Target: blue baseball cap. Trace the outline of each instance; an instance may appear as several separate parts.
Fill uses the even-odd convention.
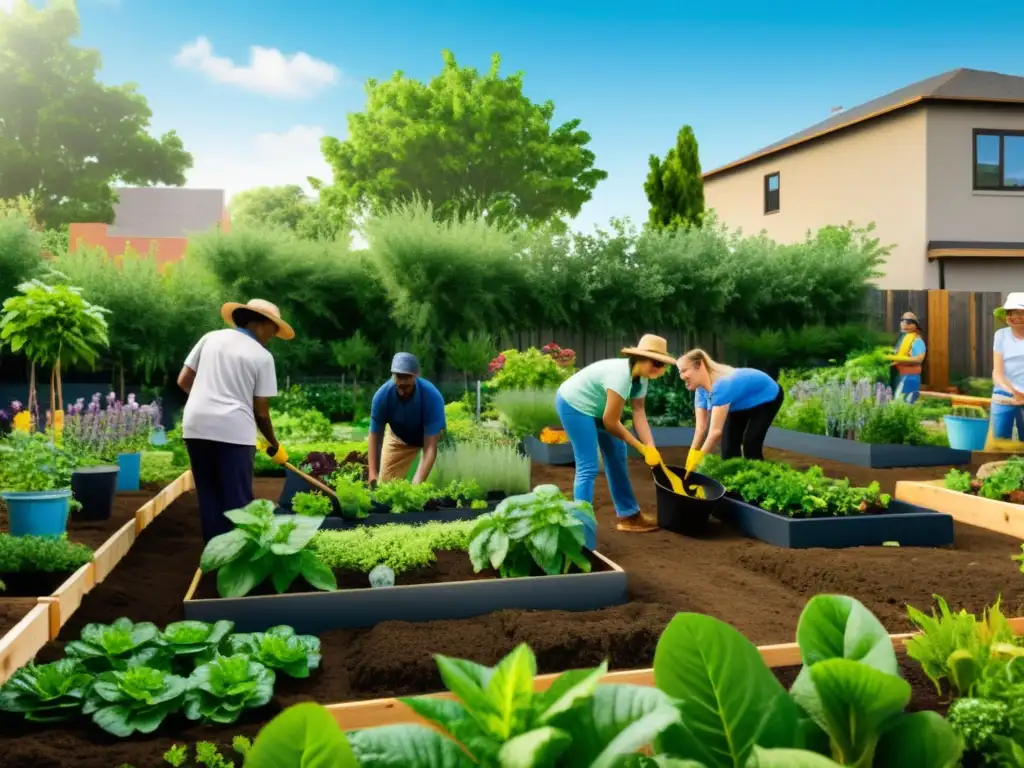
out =
[[[406,375],[418,375],[420,371],[420,367],[416,356],[407,352],[400,352],[394,355],[391,366],[391,371],[393,374]]]

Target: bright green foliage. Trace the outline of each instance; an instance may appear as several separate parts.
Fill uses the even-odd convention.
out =
[[[0,690],[0,710],[16,714],[23,714],[26,720],[40,722],[53,722],[71,719],[79,714],[89,688],[93,682],[93,676],[75,659],[63,659],[59,661],[41,665],[31,662],[16,671]]]
[[[186,668],[189,673],[197,666],[211,660],[216,654],[221,644],[233,630],[234,623],[226,620],[209,623],[191,620],[170,623],[154,640],[162,647],[162,653],[173,666]]]
[[[217,571],[217,588],[221,597],[243,597],[269,578],[278,593],[284,593],[299,575],[314,589],[329,591],[337,588],[334,574],[307,547],[324,519],[299,515],[275,515],[273,502],[265,500],[256,500],[243,509],[229,511],[225,514],[237,527],[233,530],[215,537],[207,543],[200,560],[200,567],[204,573]]]
[[[39,9],[25,0],[15,0],[12,14],[4,16],[0,29],[0,124],[0,155],[3,159],[3,172],[0,176],[0,199],[26,195],[32,199],[39,222],[50,229],[72,222],[111,222],[115,195],[110,184],[115,181],[125,185],[185,184],[185,171],[192,166],[192,159],[173,130],[157,139],[147,133],[152,114],[145,98],[131,85],[107,86],[96,80],[101,58],[97,50],[77,47],[71,42],[80,35],[79,17],[73,1],[59,0]]]
[[[273,187],[262,186],[240,192],[233,196],[230,203],[230,213],[233,227],[254,228],[278,228],[293,232],[303,240],[333,240],[348,237],[349,223],[344,211],[337,213],[308,196],[298,184]]]
[[[39,234],[32,230],[26,220],[18,214],[0,215],[0,302],[12,295],[18,285],[36,275],[43,265],[39,256],[41,245]]]
[[[595,155],[587,147],[591,136],[579,128],[580,120],[572,120],[552,129],[555,106],[551,101],[536,105],[523,94],[523,73],[500,77],[500,56],[493,55],[490,70],[482,76],[475,68],[459,67],[452,52],[445,50],[443,71],[427,84],[408,78],[400,70],[388,81],[368,80],[365,112],[349,114],[347,139],[326,138],[323,142],[324,155],[334,170],[334,186],[321,192],[327,201],[345,208],[366,206],[376,211],[420,197],[433,203],[435,216],[444,221],[486,211],[489,220],[502,225],[545,222],[565,216],[575,217],[607,173],[594,168]]]
[[[170,713],[179,710],[186,691],[187,684],[184,678],[159,670],[143,666],[114,672],[106,672],[99,675],[90,691],[82,711],[83,715],[91,715],[95,724],[114,736],[125,738],[137,732],[145,734],[153,733]]]
[[[508,497],[530,491],[531,464],[529,457],[520,452],[516,446],[506,443],[470,441],[445,445],[439,452],[429,478],[431,485],[444,488],[447,494],[452,483],[472,483],[485,493],[501,491]]]
[[[373,501],[388,507],[391,513],[398,514],[422,511],[427,503],[436,497],[439,490],[429,483],[422,483],[415,486],[411,481],[404,479],[395,479],[378,485],[372,495]]]
[[[465,388],[469,392],[469,382],[471,377],[482,376],[487,373],[488,365],[497,352],[494,340],[489,334],[474,330],[463,337],[458,337],[450,339],[445,346],[445,359],[448,365],[457,371],[463,373]]]
[[[338,472],[330,480],[334,488],[340,510],[343,516],[357,519],[366,517],[372,507],[373,498],[369,489],[361,480],[343,472]]]
[[[541,391],[549,389],[555,389],[575,372],[575,367],[568,365],[561,365],[549,355],[544,354],[533,346],[524,351],[512,349],[503,351],[495,362],[498,366],[495,373],[488,384],[488,389],[495,392],[501,390],[522,390]]]
[[[377,565],[385,565],[398,574],[429,565],[436,560],[435,551],[467,551],[475,521],[468,520],[449,523],[432,522],[411,526],[396,524],[360,527],[347,530],[330,530],[320,532],[314,539],[312,546],[320,558],[332,569],[368,573]]]
[[[187,718],[207,724],[229,724],[235,722],[245,710],[265,706],[272,698],[275,680],[275,672],[246,654],[236,654],[229,656],[217,656],[214,660],[195,669],[188,681],[188,691],[185,698],[184,711]]]
[[[679,227],[700,226],[705,206],[702,172],[698,154],[698,144],[691,125],[684,125],[678,133],[675,146],[669,150],[663,161],[655,155],[649,157],[649,172],[643,188],[651,206],[648,216],[648,224],[654,229],[671,229]]]
[[[351,749],[336,720],[325,707],[311,702],[306,702],[290,707],[276,717],[262,729],[246,755],[245,768],[281,768],[285,766],[301,766],[305,768],[359,768]]]
[[[295,514],[321,518],[330,514],[332,510],[333,506],[330,498],[319,492],[315,491],[298,493],[294,496],[291,503],[292,510]]]
[[[538,436],[543,428],[559,425],[560,420],[555,407],[556,390],[516,389],[500,389],[495,395],[493,402],[495,410],[500,414],[502,422],[511,433],[521,439],[528,435]]]
[[[16,430],[0,439],[0,490],[13,491],[45,491],[70,488],[71,475],[77,463],[74,457],[54,444],[42,433],[26,433]]]
[[[97,672],[121,670],[147,663],[158,655],[161,651],[156,644],[159,634],[158,628],[150,622],[135,623],[123,616],[109,625],[90,623],[83,628],[80,638],[67,644],[64,651],[68,657],[80,660],[87,668]]]
[[[93,560],[93,550],[84,544],[70,541],[66,535],[60,537],[38,536],[11,536],[5,533],[0,535],[0,573],[12,574],[37,572],[41,573],[70,574]]]
[[[493,512],[479,517],[471,535],[469,552],[475,572],[479,572],[489,567],[497,570],[503,579],[533,575],[538,570],[547,575],[566,574],[574,565],[576,570],[587,573],[592,567],[584,552],[584,523],[579,519],[580,515],[593,519],[593,511],[588,503],[568,501],[555,485],[539,485],[531,493],[505,498]]]
[[[320,641],[318,637],[310,635],[298,635],[291,626],[274,626],[265,632],[231,635],[227,644],[231,653],[248,655],[269,668],[282,672],[292,678],[308,678],[311,671],[319,667],[321,660]]]

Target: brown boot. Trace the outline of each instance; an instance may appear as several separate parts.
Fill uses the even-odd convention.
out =
[[[616,529],[621,532],[639,533],[650,532],[658,530],[658,526],[656,522],[647,517],[642,512],[638,512],[631,516],[619,519]]]

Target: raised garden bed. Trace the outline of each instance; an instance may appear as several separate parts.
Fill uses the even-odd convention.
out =
[[[833,517],[812,517],[804,518],[786,517],[747,503],[731,494],[724,498],[714,513],[720,520],[734,526],[746,535],[776,546],[793,549],[816,548],[842,548],[896,544],[900,546],[937,547],[952,544],[954,539],[953,519],[950,515],[899,501],[889,502],[888,510]]]
[[[262,631],[271,626],[286,624],[307,635],[333,630],[371,627],[386,621],[423,622],[470,618],[505,609],[587,611],[618,605],[627,602],[627,579],[625,571],[599,553],[589,552],[593,572],[500,579],[494,571],[475,574],[466,552],[439,552],[433,566],[397,576],[394,587],[371,588],[365,573],[337,572],[339,590],[330,592],[309,592],[306,583],[297,579],[288,594],[253,594],[239,598],[219,598],[214,575],[197,571],[184,600],[184,618],[202,621],[233,620],[239,632]]]
[[[452,522],[476,519],[481,515],[494,510],[498,501],[490,501],[486,507],[477,508],[461,507],[441,508],[419,512],[394,513],[387,511],[373,511],[363,518],[353,518],[334,516],[327,517],[321,526],[321,530],[330,530],[349,529],[361,526],[370,526],[394,524],[422,524],[432,522]]]
[[[946,488],[943,480],[928,481],[901,481],[896,484],[895,497],[901,501],[934,510],[950,516],[958,522],[987,529],[991,531],[1024,540],[1024,505],[987,498]]]
[[[812,434],[775,427],[771,427],[764,444],[768,447],[843,463],[872,468],[890,468],[965,465],[970,463],[972,456],[970,451],[960,451],[940,446],[878,445],[822,435]]]
[[[536,463],[555,466],[566,466],[575,464],[573,449],[571,443],[544,443],[535,436],[527,435],[523,440],[523,446],[526,453]]]

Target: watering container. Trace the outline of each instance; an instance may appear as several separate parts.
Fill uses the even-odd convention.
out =
[[[976,451],[982,451],[985,447],[989,430],[989,420],[987,419],[948,415],[943,417],[944,422],[950,447],[955,450]]]
[[[76,469],[72,474],[71,487],[74,498],[81,504],[81,508],[71,513],[74,520],[92,521],[105,520],[110,518],[115,498],[120,467],[108,465]]]
[[[597,544],[597,523],[594,518],[578,510],[573,509],[572,513],[575,518],[584,524],[585,547],[592,551],[596,550]]]
[[[123,492],[140,491],[141,461],[141,453],[139,452],[120,454],[117,459],[117,463],[120,470],[117,477],[116,492]]]
[[[676,494],[660,466],[652,468],[656,485],[657,519],[659,527],[669,531],[689,535],[699,534],[705,530],[710,516],[716,509],[725,493],[725,486],[710,478],[693,471],[684,483],[688,489],[694,485],[703,487],[705,495],[704,499]],[[667,468],[682,479],[685,475],[685,468],[670,466]]]
[[[25,492],[5,492],[0,494],[8,506],[9,526],[9,534],[13,536],[49,536],[58,537],[66,533],[71,495],[71,489],[60,490]]]

